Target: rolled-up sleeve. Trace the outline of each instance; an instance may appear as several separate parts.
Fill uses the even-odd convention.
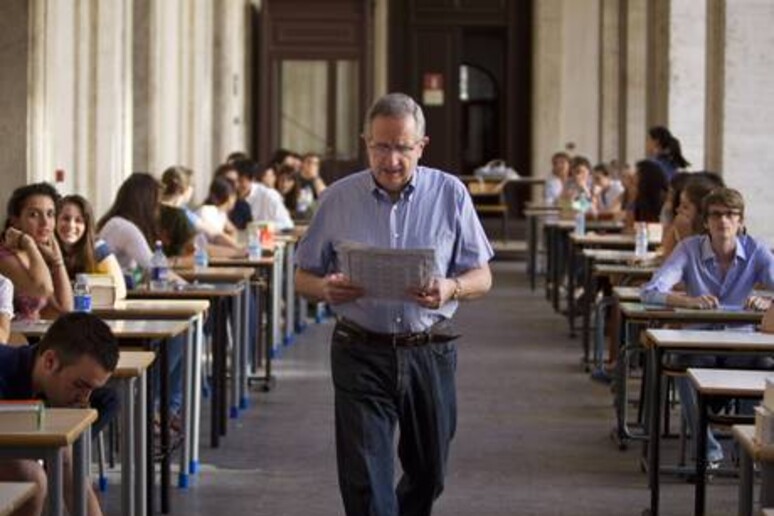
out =
[[[690,259],[689,249],[683,240],[675,249],[672,253],[662,265],[654,274],[650,281],[641,289],[641,301],[646,304],[664,305],[667,304],[667,297],[675,285],[683,280],[686,267]]]
[[[4,314],[12,318],[14,314],[13,307],[14,288],[12,282],[7,278],[0,275],[0,314]]]

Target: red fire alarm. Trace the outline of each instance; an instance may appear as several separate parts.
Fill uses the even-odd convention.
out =
[[[55,172],[55,182],[60,183],[64,182],[65,178],[65,171],[62,169],[57,169]]]

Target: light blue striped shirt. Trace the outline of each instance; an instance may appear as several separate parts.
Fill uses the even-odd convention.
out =
[[[723,276],[708,235],[699,235],[682,240],[667,259],[641,291],[641,300],[647,304],[666,304],[666,298],[676,284],[684,282],[686,294],[693,297],[710,294],[716,296],[722,307],[735,308],[742,307],[756,285],[761,284],[769,289],[774,288],[774,257],[769,249],[749,236],[743,235],[737,237],[736,253],[732,263],[725,276]]]
[[[347,242],[356,242],[375,247],[401,249],[435,249],[435,277],[452,277],[486,264],[494,254],[479,221],[466,187],[455,177],[436,169],[417,167],[410,182],[402,192],[397,202],[393,203],[387,192],[378,186],[369,170],[362,171],[339,180],[326,189],[321,196],[320,203],[308,230],[298,245],[295,262],[299,268],[318,276],[339,271],[336,250],[338,245]],[[395,333],[424,330],[443,318],[451,318],[458,305],[452,301],[435,310],[426,309],[413,302],[375,300],[364,297],[352,302],[333,306],[335,312],[374,332]]]

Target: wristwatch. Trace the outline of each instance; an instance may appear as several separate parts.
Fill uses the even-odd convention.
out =
[[[459,301],[461,294],[462,296],[462,285],[460,279],[456,277],[451,279],[455,282],[455,288],[452,294],[451,299],[455,301]]]

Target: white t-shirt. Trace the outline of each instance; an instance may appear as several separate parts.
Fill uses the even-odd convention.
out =
[[[251,188],[251,193],[244,199],[251,207],[252,217],[254,221],[273,221],[278,230],[289,229],[294,227],[292,219],[288,210],[285,206],[281,195],[278,191],[269,188],[262,184],[254,183]]]
[[[5,314],[12,318],[14,314],[13,307],[14,288],[12,282],[4,276],[0,275],[0,313]]]
[[[563,189],[563,184],[560,178],[556,176],[551,176],[546,182],[544,189],[544,197],[546,204],[550,205],[554,205],[560,197]]]
[[[116,216],[107,221],[99,233],[99,238],[103,239],[113,251],[122,269],[134,269],[138,266],[146,270],[150,266],[153,253],[145,237],[137,226],[125,218]]]
[[[215,234],[223,234],[226,226],[227,218],[227,214],[223,212],[213,205],[202,205],[196,212],[202,223],[206,226],[208,235]]]
[[[599,197],[600,202],[599,209],[605,211],[610,210],[615,202],[620,196],[624,192],[624,188],[622,184],[619,180],[612,180],[606,190],[602,191]]]

